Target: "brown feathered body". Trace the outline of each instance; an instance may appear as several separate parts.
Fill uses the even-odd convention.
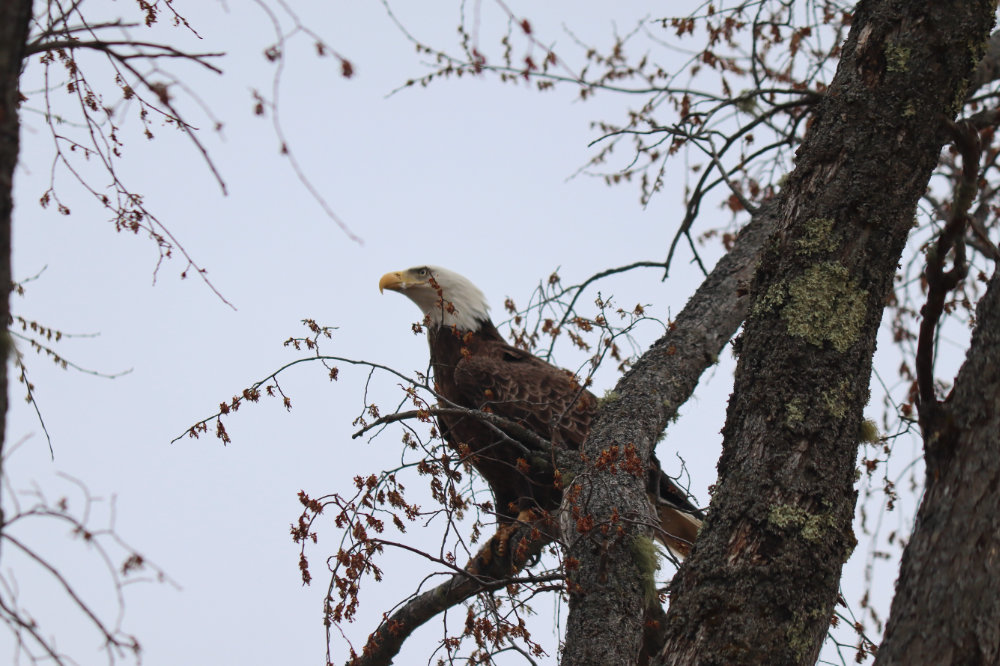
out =
[[[506,343],[491,322],[485,321],[477,331],[462,331],[454,327],[432,326],[428,332],[432,370],[437,391],[445,401],[464,407],[490,412],[513,422],[556,446],[576,449],[582,447],[597,407],[596,397],[580,386],[570,373],[560,370],[531,354]],[[522,510],[536,507],[548,510],[557,507],[561,493],[554,485],[551,452],[541,451],[536,444],[513,429],[489,424],[473,415],[442,415],[438,419],[444,438],[456,449],[466,446],[473,455],[472,464],[492,488],[495,496],[495,509],[502,518],[511,520]]]

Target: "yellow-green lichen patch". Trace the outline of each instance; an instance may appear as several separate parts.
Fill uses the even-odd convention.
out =
[[[812,626],[823,617],[823,612],[817,608],[812,610],[795,612],[793,621],[787,630],[787,637],[790,649],[795,656],[797,661],[801,662],[810,656],[815,647],[812,636]]]
[[[835,529],[835,522],[833,516],[829,514],[813,514],[797,506],[789,504],[775,504],[768,513],[768,520],[771,524],[783,530],[790,529],[796,530],[806,541],[817,543],[823,540],[830,530]]]
[[[847,540],[842,562],[846,562],[849,559],[857,545],[858,541],[852,527],[846,532]]]
[[[907,64],[911,54],[911,48],[903,46],[891,41],[886,43],[884,50],[888,72],[903,72],[907,71]]]
[[[830,218],[813,218],[805,222],[803,227],[805,234],[795,242],[798,247],[798,253],[804,255],[814,254],[823,251],[832,251],[836,249],[837,242],[833,232],[834,220]]]
[[[989,48],[989,36],[985,39],[978,39],[968,42],[967,46],[969,54],[969,65],[974,69],[985,56]],[[994,0],[994,7],[996,8],[997,4],[996,0]]]
[[[774,284],[769,287],[767,292],[761,297],[756,302],[753,309],[753,314],[757,316],[765,314],[781,306],[787,298],[787,295],[783,285],[779,284]]]
[[[880,440],[881,436],[875,422],[869,419],[864,419],[860,427],[859,440],[860,442],[870,444],[877,444]]]
[[[612,389],[608,389],[604,394],[603,397],[598,400],[598,404],[602,405],[606,403],[613,403],[620,400],[620,396],[617,392]]]
[[[805,417],[806,403],[805,399],[800,397],[795,397],[786,405],[786,425],[791,428],[794,428],[802,423]]]
[[[835,262],[825,262],[811,267],[788,285],[788,304],[782,309],[782,316],[786,321],[789,334],[798,336],[817,346],[822,346],[824,342],[830,342],[837,351],[844,352],[859,339],[865,316],[865,290],[859,289],[844,266]]]
[[[660,567],[659,554],[653,540],[646,536],[637,536],[631,543],[631,550],[640,574],[640,580],[643,588],[646,605],[650,606],[658,602],[658,597],[655,580],[655,573]]]
[[[848,402],[850,398],[850,382],[846,379],[842,379],[837,385],[826,390],[821,393],[820,399],[826,410],[829,415],[836,419],[842,419],[848,413]]]
[[[964,107],[968,96],[968,79],[963,79],[958,86],[954,97],[948,107],[947,111],[948,117],[951,117],[958,114]]]
[[[968,212],[973,202],[978,194],[978,182],[974,184],[966,183],[963,178],[959,182],[956,188],[955,201],[952,207],[953,211],[964,213]]]

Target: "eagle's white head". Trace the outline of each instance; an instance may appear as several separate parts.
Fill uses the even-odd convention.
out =
[[[401,293],[417,304],[431,325],[455,326],[460,330],[474,331],[480,328],[482,322],[489,320],[489,306],[483,293],[468,279],[452,271],[434,266],[417,266],[409,269],[387,273],[379,281],[380,292],[387,289]]]

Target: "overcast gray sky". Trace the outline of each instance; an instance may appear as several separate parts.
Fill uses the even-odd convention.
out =
[[[588,175],[569,179],[591,156],[592,120],[618,118],[633,100],[599,94],[594,102],[579,103],[572,88],[551,92],[464,78],[387,95],[406,80],[428,71],[378,2],[300,6],[302,20],[355,65],[355,77],[344,80],[333,61],[317,59],[307,38],[290,49],[282,82],[281,113],[289,143],[315,186],[363,243],[354,242],[324,215],[280,155],[269,120],[252,116],[251,88],[269,92],[274,68],[261,54],[273,38],[267,17],[253,3],[176,2],[204,39],[197,49],[226,51],[221,78],[187,69],[186,81],[224,123],[222,134],[200,133],[230,190],[226,198],[182,134],[154,123],[151,143],[137,136],[129,119],[123,175],[203,267],[235,311],[226,306],[198,279],[181,280],[182,259],[164,263],[153,286],[156,250],[146,239],[114,233],[104,214],[63,176],[63,196],[74,212],[66,217],[36,204],[47,185],[52,143],[41,117],[26,109],[16,190],[14,261],[17,280],[44,271],[13,304],[15,313],[69,333],[100,333],[100,337],[65,340],[58,348],[73,362],[108,374],[131,368],[133,373],[111,380],[63,370],[28,351],[29,370],[56,456],[52,462],[37,417],[14,384],[8,442],[25,441],[7,462],[12,485],[81,505],[81,492],[57,474],[77,477],[99,498],[94,523],[105,526],[112,497],[116,531],[180,585],[137,585],[127,588],[125,630],[139,637],[145,665],[319,663],[324,656],[321,600],[326,589],[322,554],[336,552],[336,531],[325,524],[312,554],[314,585],[302,588],[288,525],[299,516],[298,490],[314,495],[349,489],[351,479],[397,461],[401,444],[393,433],[370,442],[351,440],[367,374],[344,367],[333,385],[319,366],[294,369],[281,382],[295,406],[289,414],[275,400],[245,408],[226,422],[234,442],[226,448],[213,436],[169,442],[236,392],[299,355],[281,345],[287,337],[304,333],[303,317],[338,327],[327,353],[375,361],[410,372],[426,369],[426,341],[409,330],[419,313],[409,300],[376,290],[381,273],[422,263],[438,264],[463,273],[483,288],[500,320],[505,296],[524,304],[536,284],[559,266],[567,284],[610,266],[663,257],[682,214],[682,172],[644,209],[633,186],[610,188]],[[725,354],[657,451],[666,468],[676,473],[683,455],[698,502],[707,506],[734,362]],[[579,57],[561,25],[602,47],[649,15],[649,3],[625,2],[593,9],[570,2],[510,3],[513,12],[530,16],[540,40]],[[59,591],[17,568],[8,550],[2,574],[17,581],[20,599],[80,664],[101,663],[100,638],[54,604]],[[683,249],[670,281],[650,270],[600,287],[624,305],[652,304],[652,314],[664,320],[679,310],[700,280]],[[385,609],[405,596],[428,566],[409,555],[389,554],[384,583],[370,586],[350,638],[359,648]],[[38,547],[75,575],[98,608],[113,607],[98,562],[78,543],[57,529],[30,533]],[[459,16],[458,3],[439,1],[393,7],[409,30],[425,42],[452,48]],[[423,663],[442,626],[434,621],[406,647],[398,663]],[[554,604],[536,604],[542,622],[536,638],[555,656]],[[495,7],[483,2],[482,37],[486,49],[496,50]],[[435,525],[410,533],[417,542],[436,543]],[[0,656],[14,652],[11,636],[0,632]],[[377,395],[394,396],[394,381],[380,380]],[[708,211],[713,226],[727,225],[730,214]],[[599,377],[598,393],[613,385],[613,372]],[[345,643],[337,642],[334,661],[346,659]],[[651,326],[641,332],[647,345],[658,333]]]

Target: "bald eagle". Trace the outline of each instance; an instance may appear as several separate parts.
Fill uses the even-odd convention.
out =
[[[456,273],[436,266],[421,266],[385,274],[379,281],[380,292],[386,289],[403,293],[422,310],[430,348],[430,362],[437,394],[447,402],[461,407],[493,413],[554,445],[578,450],[584,443],[599,400],[579,384],[574,375],[506,342],[490,319],[487,299],[471,281]],[[471,453],[471,464],[488,483],[494,495],[494,507],[501,524],[516,521],[521,512],[538,509],[549,511],[558,508],[562,494],[553,477],[554,460],[533,441],[514,429],[492,426],[474,415],[439,414],[437,418],[442,435],[454,450]],[[657,536],[673,553],[687,556],[703,517],[686,494],[656,466],[648,470],[647,491],[661,521]]]

